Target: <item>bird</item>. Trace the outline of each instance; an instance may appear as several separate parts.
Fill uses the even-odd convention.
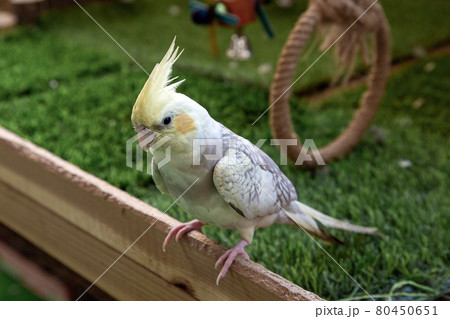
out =
[[[183,52],[175,47],[175,38],[160,63],[156,64],[138,96],[132,110],[131,120],[138,137],[140,147],[145,151],[150,151],[152,178],[160,192],[171,196],[181,208],[195,219],[171,229],[166,237],[162,246],[164,252],[173,238],[177,240],[185,234],[194,230],[201,232],[204,225],[213,225],[221,228],[237,230],[242,238],[233,248],[226,251],[216,262],[216,269],[223,264],[216,280],[217,285],[225,276],[236,257],[241,255],[246,259],[250,259],[244,248],[251,244],[256,229],[270,226],[275,223],[293,225],[330,244],[343,243],[319,226],[318,222],[324,226],[354,232],[373,235],[378,234],[377,228],[359,226],[333,218],[318,211],[299,201],[296,190],[292,183],[269,156],[251,142],[235,133],[211,117],[205,108],[189,97],[176,91],[178,87],[184,80],[175,81],[177,77],[171,78],[173,66]]]

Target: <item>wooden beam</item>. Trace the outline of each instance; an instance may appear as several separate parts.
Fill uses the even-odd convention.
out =
[[[169,245],[167,253],[162,252],[161,245],[170,228],[177,226],[179,222],[137,199],[44,150],[0,127],[0,221],[88,280],[93,281],[143,233],[142,238],[96,283],[98,287],[117,299],[192,300],[321,300],[318,296],[299,287],[253,262],[238,258],[218,288],[215,283],[218,272],[214,267],[215,261],[226,249],[197,232],[191,232],[177,243]]]
[[[93,281],[113,263],[121,253],[90,236],[78,228],[58,217],[44,207],[4,184],[0,182],[0,201],[5,209],[2,213],[3,222],[15,231],[26,232],[30,240],[38,245],[41,249],[45,250],[50,254],[56,256],[65,264],[75,269],[83,276]],[[118,299],[127,300],[152,300],[159,299],[166,300],[170,299],[177,300],[195,300],[186,291],[174,286],[137,264],[127,256],[123,256],[104,276],[97,284],[102,290],[115,292],[111,294]],[[147,289],[152,286],[156,289]]]

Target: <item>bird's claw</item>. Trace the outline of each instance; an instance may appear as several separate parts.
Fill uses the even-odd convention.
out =
[[[219,284],[220,280],[225,276],[221,274],[223,273],[219,273],[219,274],[216,280],[216,285],[219,286]]]
[[[248,260],[250,259],[244,248],[250,244],[246,241],[242,239],[239,243],[232,248],[226,251],[216,262],[215,267],[217,269],[219,265],[224,264],[216,280],[216,285],[219,285],[220,280],[225,277],[230,267],[235,259],[238,255],[242,255]],[[176,242],[182,236],[186,233],[195,230],[202,232],[201,227],[205,224],[197,220],[192,221],[172,228],[166,237],[162,246],[163,251],[165,252],[167,246],[171,241],[175,237]]]
[[[170,243],[174,236],[175,236],[176,243],[182,235],[193,230],[198,230],[196,231],[202,232],[201,227],[205,224],[197,220],[193,220],[193,221],[186,223],[180,225],[170,230],[164,241],[162,247],[162,249],[165,253],[167,245]]]
[[[215,265],[216,270],[217,269],[219,265],[224,264],[216,280],[216,285],[219,285],[220,279],[224,278],[233,262],[238,255],[243,255],[247,260],[251,260],[250,259],[248,255],[245,251],[244,248],[250,244],[246,240],[241,240],[237,245],[230,249],[225,252],[217,261]]]

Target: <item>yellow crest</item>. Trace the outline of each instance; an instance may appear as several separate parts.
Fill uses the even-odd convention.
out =
[[[176,89],[184,80],[172,83],[177,77],[170,79],[173,64],[175,63],[183,51],[178,53],[180,47],[175,47],[175,42],[176,38],[175,37],[167,52],[160,63],[156,64],[140,93],[133,108],[131,119],[135,123],[141,125],[148,125],[159,120],[159,111],[167,104],[173,101],[176,93]]]

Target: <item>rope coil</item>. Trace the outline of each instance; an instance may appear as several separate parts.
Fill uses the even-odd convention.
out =
[[[307,41],[320,24],[332,24],[332,30],[325,39],[321,47],[328,47],[335,42],[335,48],[339,61],[348,66],[352,64],[359,50],[365,53],[365,40],[367,35],[373,33],[375,37],[374,59],[369,72],[367,87],[360,100],[360,106],[354,113],[352,121],[340,135],[326,146],[318,150],[325,163],[344,157],[360,140],[369,126],[376,113],[384,92],[390,68],[390,39],[389,26],[381,5],[373,0],[310,0],[308,8],[299,18],[291,32],[282,50],[270,90],[270,124],[273,137],[277,139],[297,139],[297,145],[287,145],[287,156],[290,160],[295,162],[299,156],[302,148],[301,142],[294,130],[290,114],[289,101],[292,93],[291,88],[293,78],[297,63]],[[312,161],[303,161],[303,167],[314,167],[318,165],[316,156],[312,155]]]

